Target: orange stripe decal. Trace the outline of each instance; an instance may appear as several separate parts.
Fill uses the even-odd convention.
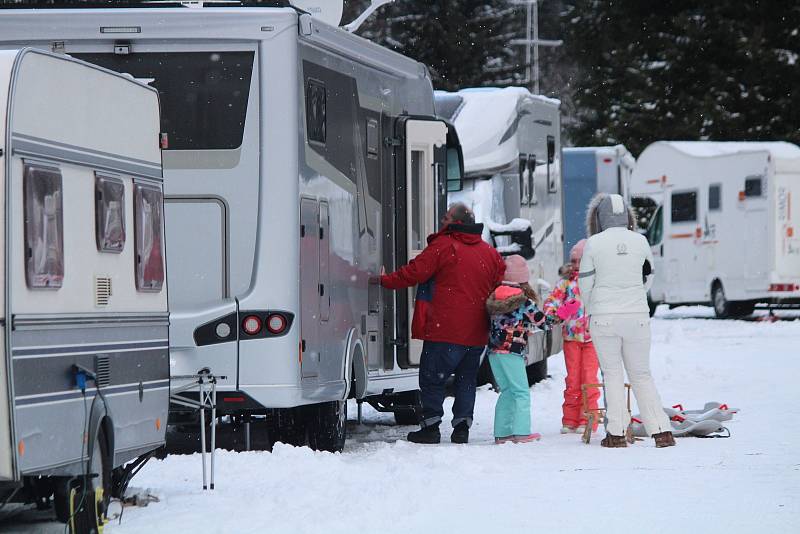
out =
[[[683,233],[681,234],[671,234],[670,237],[672,239],[693,238],[695,234],[691,233]]]

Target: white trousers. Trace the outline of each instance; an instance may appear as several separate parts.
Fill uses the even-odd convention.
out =
[[[630,313],[628,314],[613,314],[591,315],[590,320],[590,334],[596,350],[605,385],[605,395],[607,410],[607,432],[617,436],[623,436],[630,422],[630,416],[627,409],[624,383],[624,371],[626,371],[648,435],[672,430],[650,371],[650,317],[644,313]]]

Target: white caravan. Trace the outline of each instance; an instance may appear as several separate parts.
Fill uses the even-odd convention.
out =
[[[448,177],[461,182],[456,133],[434,115],[432,83],[425,66],[314,18],[282,2],[263,2],[254,8],[235,2],[201,4],[143,3],[131,9],[82,9],[80,2],[64,2],[75,9],[10,9],[0,13],[0,40],[6,46],[24,43],[68,54],[146,80],[161,94],[168,273],[170,285],[170,356],[172,375],[191,375],[206,367],[218,378],[218,412],[226,422],[241,422],[244,449],[265,430],[274,438],[339,451],[345,442],[346,398],[368,399],[383,409],[402,409],[401,419],[413,423],[418,377],[419,346],[408,338],[414,292],[392,292],[368,283],[371,276],[405,263],[425,246],[425,236],[435,231],[444,203]],[[197,430],[191,413],[172,412],[173,429]]]
[[[593,196],[600,192],[620,194],[628,200],[631,176],[636,162],[631,153],[622,145],[598,147],[578,147],[562,148],[563,168],[564,226],[564,256],[568,257],[570,249],[580,240],[587,237],[585,223],[587,206]]]
[[[478,222],[484,223],[484,239],[496,246],[503,255],[519,253],[528,259],[534,285],[544,298],[558,280],[558,269],[564,262],[560,125],[560,101],[532,94],[526,88],[511,87],[502,89],[490,88],[466,89],[451,93],[436,91],[436,113],[455,124],[463,150],[465,178],[463,191],[448,194],[449,202],[462,201],[472,208]],[[540,333],[529,342],[532,353],[529,359],[529,378],[533,381],[546,377],[546,357],[561,350],[561,338],[557,331],[553,336]]]
[[[38,50],[0,50],[0,191],[2,211],[0,218],[0,323],[0,503],[19,500],[45,505],[52,499],[58,519],[71,522],[73,532],[96,532],[111,494],[119,495],[132,471],[122,466],[164,444],[169,400],[168,321],[164,257],[161,153],[159,149],[159,104],[156,90],[96,66]]]
[[[664,303],[674,306],[685,304],[711,304],[719,317],[749,315],[757,303],[773,305],[800,305],[800,234],[800,148],[787,142],[661,142],[651,143],[640,155],[631,182],[631,196],[651,199],[658,206],[647,231],[655,259],[655,280],[650,293],[653,304]]]

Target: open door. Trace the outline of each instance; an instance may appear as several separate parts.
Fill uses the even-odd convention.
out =
[[[398,154],[397,177],[397,195],[401,196],[396,217],[398,266],[411,260],[421,253],[427,243],[427,236],[435,232],[446,208],[446,197],[448,186],[447,124],[440,120],[404,117],[398,120],[397,128],[403,141],[403,154]],[[399,337],[409,341],[399,344],[397,355],[399,366],[405,368],[419,365],[422,349],[422,341],[411,339],[411,323],[419,287],[408,289],[407,295],[399,295],[396,313]]]

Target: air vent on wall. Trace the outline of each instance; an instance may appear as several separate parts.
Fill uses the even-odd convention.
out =
[[[95,370],[96,382],[99,387],[104,387],[110,384],[111,378],[110,361],[108,356],[104,355],[97,355],[95,358]]]
[[[106,306],[109,304],[110,298],[112,295],[112,281],[110,277],[95,276],[95,305],[99,307]]]

